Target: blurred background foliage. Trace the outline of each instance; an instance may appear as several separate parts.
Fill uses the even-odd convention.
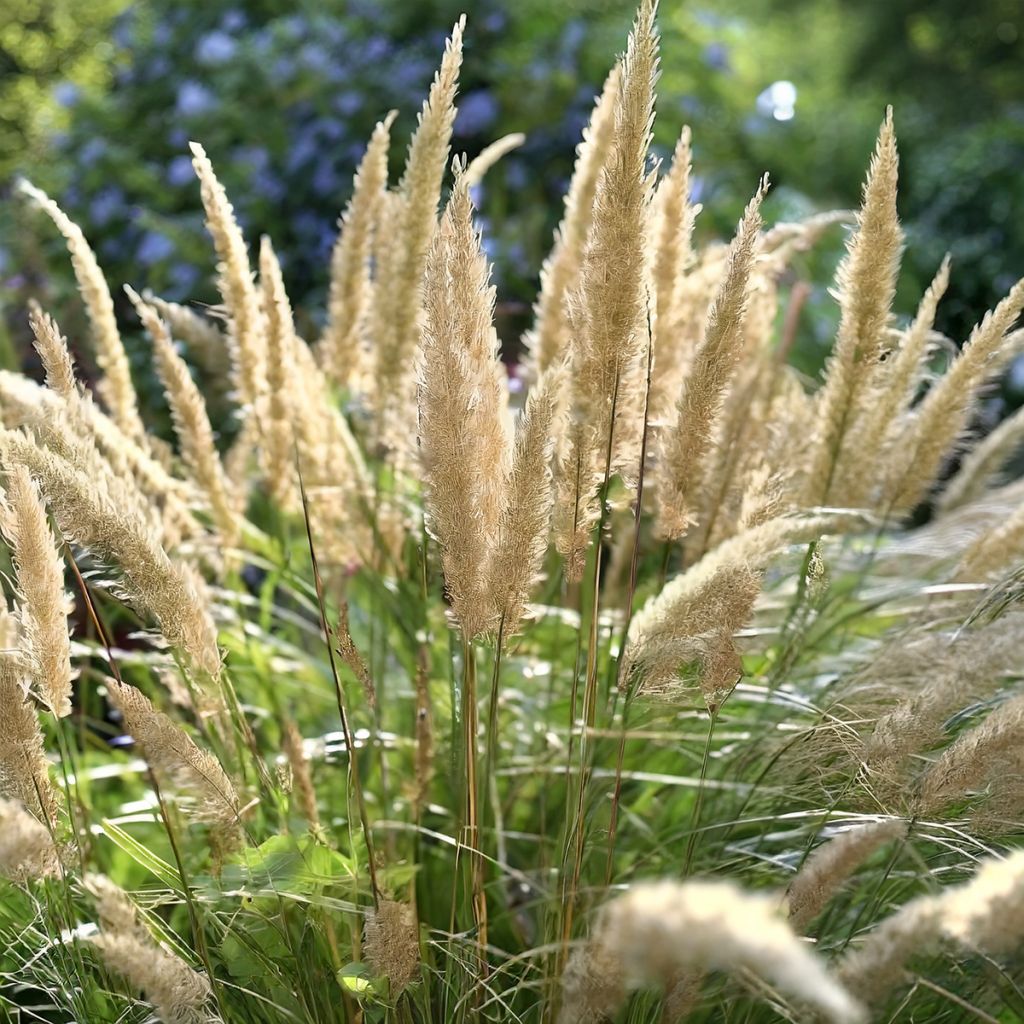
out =
[[[393,107],[401,113],[393,137],[407,139],[452,22],[468,8],[467,50],[454,147],[472,156],[501,133],[524,131],[528,142],[490,172],[480,202],[498,283],[500,326],[510,349],[525,326],[583,123],[613,55],[621,50],[633,12],[632,0],[299,0],[89,0],[5,0],[0,13],[0,190],[22,173],[53,194],[82,225],[116,289],[124,280],[171,298],[213,302],[212,261],[186,145],[191,138],[205,144],[251,238],[269,232],[286,261],[287,284],[307,326],[321,311],[336,219],[349,194],[352,172],[375,122]],[[948,249],[954,257],[954,278],[937,327],[961,343],[974,322],[1024,270],[1024,38],[1021,0],[714,0],[662,0],[663,68],[656,140],[667,156],[683,122],[693,127],[701,233],[726,236],[763,170],[776,185],[767,212],[770,221],[855,203],[885,103],[894,105],[902,155],[901,211],[909,234],[900,308],[907,314]],[[79,326],[67,262],[49,224],[5,198],[0,207],[0,296],[19,351],[26,294],[41,294],[73,335]],[[802,311],[798,358],[814,372],[831,341],[834,315],[824,284],[841,247],[840,231],[798,269],[817,283]],[[392,172],[398,177],[405,144],[393,146]]]

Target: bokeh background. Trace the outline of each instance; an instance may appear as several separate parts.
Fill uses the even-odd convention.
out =
[[[357,161],[376,120],[393,107],[400,112],[391,159],[394,176],[450,26],[464,9],[468,13],[467,48],[454,146],[472,156],[501,133],[525,131],[528,142],[490,172],[480,208],[499,287],[501,333],[511,354],[525,325],[583,124],[611,59],[622,49],[634,9],[628,0],[91,0],[3,0],[0,17],[0,362],[24,358],[23,311],[27,295],[41,296],[73,338],[82,325],[67,262],[51,226],[10,197],[10,185],[20,173],[51,193],[82,224],[117,293],[123,281],[174,299],[213,302],[211,256],[186,146],[191,138],[204,143],[252,241],[264,231],[275,239],[301,322],[315,322],[323,305],[328,255]],[[907,315],[947,249],[954,257],[953,284],[936,326],[957,341],[1024,270],[1024,3],[1012,0],[662,0],[663,70],[655,141],[668,155],[683,122],[693,127],[701,236],[727,235],[763,170],[776,184],[766,212],[770,220],[854,205],[885,104],[894,105],[902,155],[900,208],[909,236],[898,305]],[[811,373],[820,365],[835,326],[826,278],[842,247],[837,231],[795,271],[815,284],[801,315],[799,357]],[[1018,363],[989,415],[1022,402],[1024,367]],[[132,351],[144,374],[145,347],[140,340]]]

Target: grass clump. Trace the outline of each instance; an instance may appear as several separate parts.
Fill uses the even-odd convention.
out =
[[[786,364],[800,289],[787,290],[792,258],[840,218],[763,227],[761,181],[730,245],[694,247],[688,130],[663,172],[649,158],[659,48],[652,3],[645,1],[588,126],[528,340],[522,401],[500,359],[486,250],[474,221],[472,183],[487,167],[449,156],[464,24],[455,27],[395,188],[385,178],[390,116],[375,131],[342,222],[324,335],[312,343],[298,335],[272,243],[262,240],[257,268],[203,147],[192,146],[224,304],[212,317],[131,290],[172,415],[173,445],[156,435],[124,372],[108,289],[86,241],[49,198],[26,188],[67,237],[95,330],[98,402],[80,380],[56,322],[38,310],[31,315],[47,383],[0,374],[2,525],[12,560],[2,656],[0,1004],[10,1019],[161,1021],[654,1021],[865,1020],[874,1012],[931,1020],[1014,1020],[1024,1006],[1016,972],[1024,939],[1020,691],[1022,485],[999,478],[1010,444],[992,445],[942,485],[983,389],[1016,352],[1024,285],[1016,285],[943,369],[932,321],[950,269],[945,263],[909,325],[892,311],[901,250],[894,120],[886,115],[836,287],[840,328],[821,387]],[[950,495],[926,526],[910,526],[910,513],[937,488]]]

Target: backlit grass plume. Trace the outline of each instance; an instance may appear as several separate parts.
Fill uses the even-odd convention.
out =
[[[21,190],[48,215],[66,240],[79,288],[86,306],[92,331],[97,362],[105,377],[98,386],[115,422],[130,437],[139,441],[144,435],[144,429],[140,419],[128,361],[117,325],[112,297],[108,286],[93,252],[79,227],[44,193],[26,182],[21,182]]]
[[[62,551],[53,535],[37,486],[26,468],[17,464],[9,471],[0,499],[0,530],[12,548],[18,591],[17,617],[20,629],[21,648],[32,678],[32,689],[53,714],[62,717],[71,713],[72,672],[68,617],[74,606],[64,588],[64,565]]]

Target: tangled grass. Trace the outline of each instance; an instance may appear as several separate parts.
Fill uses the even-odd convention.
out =
[[[93,330],[96,394],[82,383],[56,321],[37,308],[30,317],[46,382],[0,373],[1,528],[11,550],[0,669],[0,1008],[14,1021],[506,1021],[1017,1020],[1024,1012],[1020,954],[1024,940],[1024,696],[1020,693],[1024,489],[1002,475],[1023,434],[1017,416],[960,460],[978,399],[1020,348],[1024,282],[984,317],[958,353],[933,327],[951,267],[943,263],[909,324],[892,312],[903,241],[896,210],[898,160],[892,115],[885,117],[835,287],[840,326],[820,387],[786,365],[800,299],[789,263],[844,215],[763,227],[761,181],[729,245],[694,246],[687,129],[666,168],[652,167],[649,150],[659,56],[653,2],[643,0],[625,54],[609,75],[585,134],[516,381],[500,361],[489,267],[473,215],[473,189],[515,138],[447,171],[464,24],[456,24],[413,137],[400,183],[387,185],[390,117],[373,134],[342,220],[323,335],[299,338],[271,240],[262,239],[257,268],[203,147],[192,146],[224,304],[208,315],[127,289],[148,337],[174,427],[173,445],[146,427],[107,284],[84,237],[47,196],[23,188],[66,238]],[[907,525],[924,501],[935,510],[926,526]]]

